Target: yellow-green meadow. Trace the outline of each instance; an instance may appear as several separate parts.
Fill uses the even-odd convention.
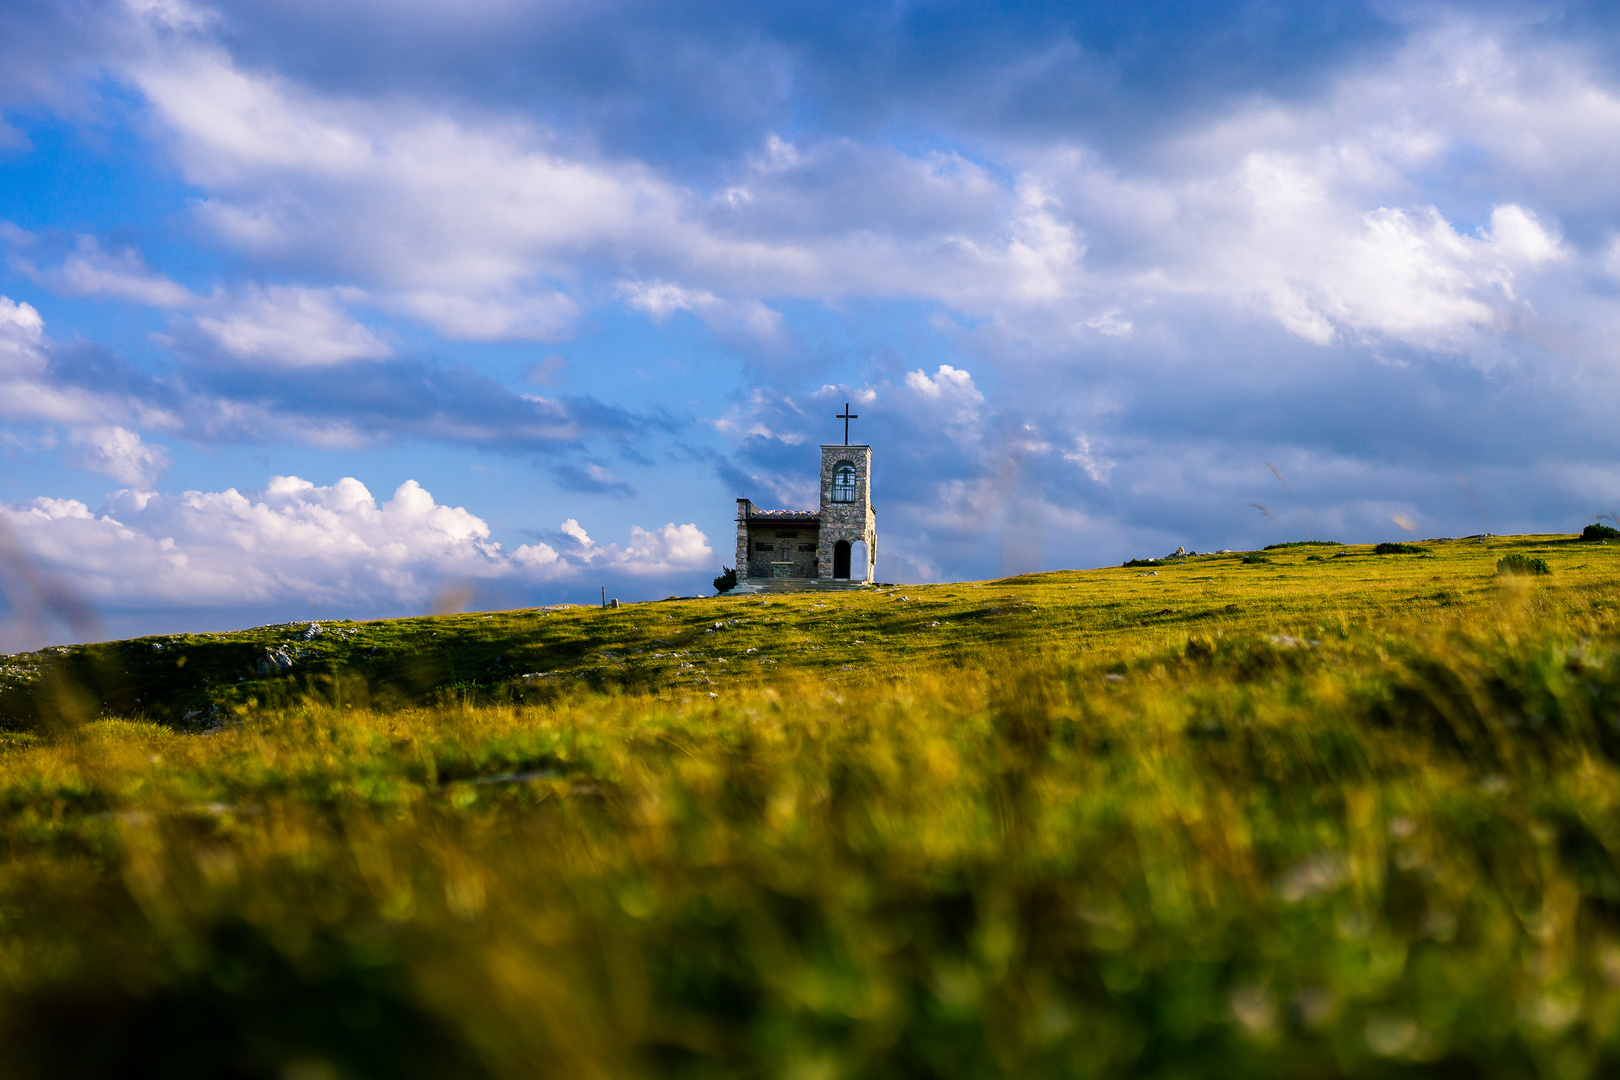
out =
[[[652,1077],[1600,1077],[1620,1067],[1620,546],[1546,536],[1430,541],[1391,555],[1363,546],[1308,545],[989,582],[354,623],[327,622],[76,647],[4,661],[0,751],[0,1075]],[[1514,553],[1550,572],[1497,573]]]

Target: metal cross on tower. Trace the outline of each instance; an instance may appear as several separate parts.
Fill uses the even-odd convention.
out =
[[[834,417],[845,421],[845,437],[844,444],[849,446],[849,420],[859,418],[858,414],[852,414],[850,411],[850,405],[846,401],[844,412]]]

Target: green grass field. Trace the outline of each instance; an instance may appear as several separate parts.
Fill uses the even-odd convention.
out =
[[[5,659],[0,679],[0,1076],[477,1077],[1603,1077],[1620,1073],[1620,546],[1538,536],[1424,542],[1408,553],[1319,545],[977,583],[353,623],[327,622],[63,648]],[[1498,575],[1498,561],[1517,553],[1550,573]]]

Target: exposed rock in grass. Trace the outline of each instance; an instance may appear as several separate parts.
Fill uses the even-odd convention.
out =
[[[263,676],[271,676],[286,673],[293,668],[298,658],[297,650],[290,650],[283,647],[268,650],[258,661],[256,665],[256,672]]]

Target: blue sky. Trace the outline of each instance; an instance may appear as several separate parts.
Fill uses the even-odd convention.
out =
[[[482,607],[704,591],[731,552],[733,498],[786,507],[811,504],[817,443],[837,438],[845,400],[874,451],[880,578],[942,581],[1312,537],[1352,541],[1578,527],[1620,507],[1615,349],[1620,278],[1620,26],[1608,5],[1367,3],[817,4],[238,2],[19,2],[0,9],[0,495],[7,528],[41,571],[71,586],[115,634],[422,612],[461,596]]]

